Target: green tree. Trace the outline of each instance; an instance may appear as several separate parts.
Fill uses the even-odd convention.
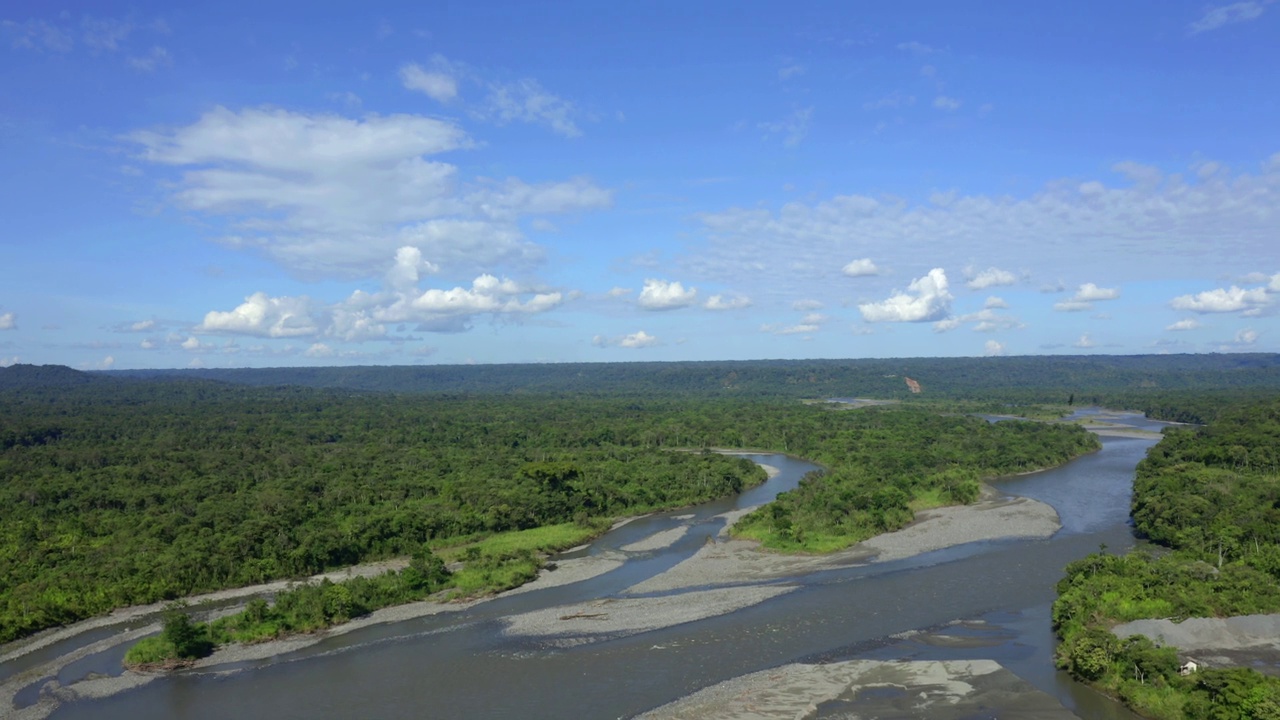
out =
[[[186,603],[173,603],[167,606],[163,616],[163,628],[161,637],[172,646],[176,657],[187,660],[207,656],[213,647],[202,628],[193,623],[186,611]]]
[[[433,553],[431,549],[424,545],[412,556],[409,566],[401,573],[407,584],[412,590],[431,592],[445,585],[448,581],[451,574],[443,560]]]

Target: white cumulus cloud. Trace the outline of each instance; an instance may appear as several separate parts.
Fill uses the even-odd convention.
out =
[[[1177,296],[1169,303],[1173,309],[1201,313],[1221,313],[1257,310],[1267,306],[1270,302],[1266,289],[1262,288],[1244,289],[1234,285],[1226,289],[1221,288],[1190,295]]]
[[[1011,272],[994,267],[991,267],[981,271],[975,271],[971,268],[966,270],[966,274],[969,278],[966,283],[967,287],[976,290],[985,289],[991,287],[1014,285],[1017,280],[1016,276]]]
[[[1093,283],[1083,283],[1079,288],[1073,299],[1074,301],[1087,302],[1109,300],[1115,299],[1119,297],[1120,293],[1119,289],[1111,288],[1102,288]]]
[[[974,322],[974,332],[993,332],[1014,329],[1020,329],[1026,326],[1015,317],[999,314],[988,308],[973,314],[964,316],[964,320]]]
[[[750,298],[738,295],[732,296],[718,294],[710,297],[704,305],[704,308],[710,310],[731,310],[744,308],[748,307],[752,304]]]
[[[187,339],[180,343],[180,347],[184,350],[191,352],[204,352],[211,351],[216,349],[215,345],[209,343],[205,343],[195,336],[189,336]]]
[[[625,336],[618,343],[620,347],[629,348],[639,348],[652,346],[658,343],[658,339],[642,330]]]
[[[1000,356],[1005,354],[1006,348],[1004,344],[994,340],[988,340],[984,345],[984,354],[987,356]]]
[[[0,315],[0,330],[11,330],[16,329],[16,315],[12,312],[7,312]]]
[[[633,333],[615,337],[608,337],[599,335],[593,336],[592,345],[599,347],[619,347],[633,349],[655,346],[659,343],[659,339],[642,330]]]
[[[366,277],[381,275],[386,257],[400,247],[413,246],[442,268],[467,272],[487,271],[504,264],[525,265],[541,261],[543,250],[525,238],[519,226],[523,218],[608,207],[613,195],[583,177],[529,185],[517,178],[461,180],[456,167],[433,157],[445,152],[471,148],[475,144],[459,126],[447,121],[415,115],[366,115],[357,119],[339,115],[256,108],[235,111],[218,106],[187,126],[134,132],[125,138],[140,147],[140,159],[182,170],[171,203],[208,219],[226,246],[260,252],[297,274],[326,277]]]
[[[860,304],[859,309],[866,322],[919,322],[940,320],[949,315],[952,296],[948,290],[948,282],[944,271],[940,268],[934,268],[926,275],[913,281],[904,293],[896,293],[883,302]]]
[[[842,268],[842,273],[847,276],[852,277],[874,276],[879,274],[879,269],[871,259],[866,258],[852,260]]]
[[[821,329],[820,325],[812,323],[802,323],[793,325],[767,324],[761,326],[761,331],[777,335],[792,335],[799,334],[806,335],[816,332]]]
[[[414,310],[423,311],[431,315],[472,315],[480,313],[533,313],[548,310],[561,303],[562,293],[538,293],[523,301],[517,296],[528,291],[509,279],[500,279],[485,273],[474,280],[470,289],[455,287],[449,290],[429,289],[423,292],[409,304]],[[387,319],[403,320],[412,319],[412,313],[404,316]]]
[[[420,289],[414,280],[414,272],[428,264],[414,252],[399,252],[387,274],[385,289],[372,293],[358,289],[343,301],[328,304],[305,297],[272,297],[262,292],[255,293],[231,311],[210,311],[196,331],[276,338],[320,337],[352,342],[397,338],[387,327],[413,324],[415,330],[429,332],[460,332],[468,330],[476,316],[487,315],[512,319],[550,311],[565,302],[565,294],[559,291],[524,284],[485,273],[476,277],[469,286]]]
[[[648,310],[668,310],[687,307],[696,302],[697,289],[693,287],[687,289],[678,281],[667,281],[659,279],[646,279],[638,299],[638,303],[641,308]]]
[[[1065,312],[1079,312],[1093,310],[1093,305],[1088,302],[1070,300],[1055,303],[1052,308],[1055,310]]]
[[[934,323],[933,328],[935,332],[946,332],[956,329],[966,323],[972,323],[974,332],[993,332],[1016,329],[1021,329],[1026,326],[1015,317],[998,313],[992,308],[985,308],[975,313],[947,317]]]
[[[448,103],[458,96],[458,82],[445,68],[439,68],[432,70],[427,70],[415,63],[405,64],[400,69],[400,77],[405,88],[423,93],[435,100],[442,103]]]
[[[306,297],[270,297],[264,292],[258,292],[247,297],[243,303],[230,311],[209,311],[203,321],[196,329],[203,332],[219,332],[277,338],[308,336],[317,334],[319,330],[312,301]]]
[[[394,264],[387,276],[388,283],[394,288],[412,287],[417,284],[423,272],[433,274],[439,271],[439,267],[425,260],[420,249],[412,246],[405,246],[397,250]]]
[[[738,283],[748,276],[778,292],[812,295],[814,283],[840,274],[830,259],[874,255],[878,265],[899,267],[928,259],[930,267],[963,267],[975,257],[1000,257],[1001,266],[1048,284],[1046,292],[1061,291],[1054,278],[1086,273],[1100,287],[1115,287],[1117,283],[1160,280],[1194,267],[1203,277],[1234,276],[1240,272],[1239,257],[1274,258],[1275,237],[1280,236],[1280,215],[1275,212],[1275,199],[1280,193],[1280,164],[1263,157],[1252,171],[1221,170],[1206,178],[1196,177],[1194,168],[1164,170],[1131,163],[1116,163],[1111,174],[1082,189],[1092,178],[1064,178],[1048,181],[1041,190],[1016,194],[946,192],[918,201],[868,191],[778,204],[752,203],[696,215],[707,242],[683,261],[688,269],[709,282]]]
[[[1164,330],[1171,331],[1187,331],[1196,329],[1200,327],[1200,323],[1193,318],[1187,318],[1178,321],[1167,326]]]
[[[1093,283],[1084,283],[1078,287],[1077,291],[1070,299],[1053,304],[1053,308],[1058,311],[1069,312],[1076,312],[1093,310],[1093,302],[1116,299],[1121,295],[1118,288],[1102,288]]]

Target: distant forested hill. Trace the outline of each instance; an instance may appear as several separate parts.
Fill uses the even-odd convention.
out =
[[[6,367],[0,367],[0,390],[15,390],[46,387],[64,387],[89,384],[103,381],[104,377],[79,371],[60,365],[43,365],[18,364]]]
[[[909,377],[922,384],[921,398],[963,399],[1005,403],[1103,404],[1137,409],[1168,419],[1199,421],[1227,392],[1247,397],[1259,391],[1280,391],[1280,354],[1208,354],[1204,355],[1065,356],[684,362],[402,366],[118,371],[99,374],[108,377],[197,378],[257,386],[300,386],[401,393],[652,395],[682,395],[804,398],[857,396],[906,399],[913,397],[904,379]],[[1187,393],[1216,393],[1215,403],[1195,403]]]

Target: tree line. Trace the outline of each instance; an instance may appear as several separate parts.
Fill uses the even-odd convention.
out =
[[[533,364],[452,366],[348,367],[112,371],[90,375],[103,378],[197,378],[257,386],[299,386],[400,393],[656,395],[680,394],[713,397],[821,398],[854,396],[914,400],[937,398],[974,400],[1008,408],[1032,403],[1095,404],[1147,411],[1163,419],[1203,423],[1218,404],[1202,399],[1280,389],[1280,354],[1238,353],[1234,354],[1042,356],[964,358],[921,358]],[[912,395],[903,378],[910,376],[924,386],[921,396]],[[6,381],[0,368],[0,387]]]

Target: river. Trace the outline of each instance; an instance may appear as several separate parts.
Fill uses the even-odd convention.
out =
[[[616,718],[633,716],[720,681],[790,662],[855,659],[994,659],[1083,718],[1132,718],[1122,707],[1073,682],[1053,669],[1049,608],[1064,565],[1102,546],[1121,553],[1135,544],[1127,516],[1134,468],[1154,439],[1104,437],[1102,450],[1058,468],[997,483],[1002,492],[1047,502],[1058,511],[1064,528],[1048,540],[982,541],[897,561],[815,573],[786,581],[799,589],[735,612],[627,637],[592,637],[573,647],[503,634],[503,616],[613,595],[688,558],[723,527],[716,514],[759,503],[794,485],[813,465],[780,455],[751,457],[779,468],[778,476],[738,497],[639,519],[606,535],[584,552],[607,553],[673,527],[689,528],[680,540],[659,551],[631,553],[621,568],[575,584],[501,597],[466,611],[365,628],[268,661],[254,662],[238,673],[184,672],[114,696],[65,704],[51,715],[56,719],[231,718]],[[115,658],[107,653],[87,659],[76,672],[109,671]],[[929,642],[930,633],[902,635],[911,631],[944,631],[971,639],[960,645]],[[1122,414],[1120,422],[1145,429],[1156,427],[1141,418]],[[982,621],[958,627],[949,624],[958,620]]]

